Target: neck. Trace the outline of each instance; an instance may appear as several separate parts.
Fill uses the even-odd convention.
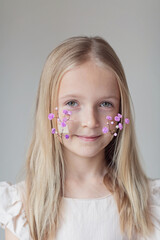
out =
[[[95,181],[95,180],[103,178],[107,171],[105,160],[105,156],[104,151],[103,151],[99,153],[95,156],[89,157],[87,157],[76,155],[64,148],[65,171],[66,169],[66,180],[85,181]]]

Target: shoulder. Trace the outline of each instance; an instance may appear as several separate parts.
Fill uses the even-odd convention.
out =
[[[155,227],[154,237],[152,239],[156,240],[160,239],[160,178],[156,178],[158,179],[148,179],[149,181],[150,192],[149,205],[149,210],[148,210],[151,216],[153,223]]]
[[[23,181],[16,184],[11,184],[10,182],[2,181],[4,182],[0,182],[0,227],[1,227],[7,231],[5,232],[9,234],[9,232],[13,233],[15,237],[16,237],[23,240],[27,239],[31,239],[29,233],[29,228],[26,217],[23,204],[23,197],[25,197],[25,182]]]
[[[150,203],[151,205],[155,204],[159,206],[160,208],[160,178],[154,179],[150,179],[149,177],[148,182],[149,180],[150,195]]]
[[[152,213],[154,213],[155,217],[157,217],[159,220],[160,222],[160,180],[159,178],[157,179],[149,179],[149,183],[150,193],[149,203],[151,208]]]

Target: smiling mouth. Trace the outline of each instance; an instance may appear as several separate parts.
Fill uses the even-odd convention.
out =
[[[92,137],[80,136],[76,135],[78,138],[84,141],[96,141],[99,137],[100,139],[101,134],[100,136]]]

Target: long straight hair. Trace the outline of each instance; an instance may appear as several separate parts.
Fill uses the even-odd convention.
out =
[[[130,123],[127,127],[123,125],[123,131],[119,131],[117,137],[114,137],[105,150],[105,159],[108,172],[104,177],[104,184],[112,193],[117,205],[119,214],[121,232],[126,234],[130,240],[135,232],[143,236],[148,236],[153,230],[153,225],[148,211],[150,191],[148,178],[142,168],[140,161],[140,153],[138,148],[134,126],[134,117],[133,119],[134,110],[123,67],[118,57],[112,47],[101,37],[75,36],[64,41],[51,52],[47,58],[40,79],[35,109],[35,113],[32,138],[27,153],[25,167],[25,180],[27,193],[25,207],[31,235],[34,240],[55,239],[60,223],[60,213],[62,201],[62,196],[64,195],[65,173],[65,167],[61,143],[55,136],[51,134],[51,127],[57,128],[57,123],[53,121],[48,121],[48,114],[53,111],[57,105],[58,91],[62,77],[69,70],[90,60],[94,61],[97,65],[111,70],[115,74],[120,90],[120,112],[122,115],[122,123],[126,116],[130,119]]]

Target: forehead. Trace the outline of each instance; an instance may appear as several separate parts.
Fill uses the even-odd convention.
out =
[[[64,76],[62,77],[59,89],[59,98],[61,98],[68,94],[80,95],[85,97],[90,95],[91,94],[107,94],[111,94],[119,97],[119,89],[118,85],[117,80],[114,73],[110,70],[106,68],[103,68],[97,65],[96,64],[96,63],[92,61],[89,61],[79,66],[75,67],[64,74]]]

